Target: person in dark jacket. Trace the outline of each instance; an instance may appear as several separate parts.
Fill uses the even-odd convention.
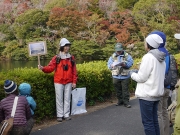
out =
[[[169,125],[168,110],[167,111],[168,105],[168,98],[170,93],[170,89],[171,89],[170,85],[166,86],[164,86],[164,92],[158,104],[158,120],[160,131],[160,135],[169,135]],[[166,37],[165,33],[156,30],[156,31],[151,32],[150,34],[156,34],[160,36],[163,40],[163,43],[161,43],[158,49],[160,50],[158,51],[164,52],[166,54],[165,59],[166,67],[165,74],[167,74],[170,66],[170,55],[166,48],[165,49],[166,41]]]
[[[10,135],[29,135],[31,131],[34,124],[34,121],[31,115],[30,107],[27,101],[25,96],[19,96],[14,118],[13,127],[11,131]],[[0,123],[4,120],[6,120],[10,118],[11,117],[11,113],[15,97],[18,96],[17,86],[14,82],[10,80],[6,80],[4,84],[4,88],[6,95],[6,97],[0,101]]]

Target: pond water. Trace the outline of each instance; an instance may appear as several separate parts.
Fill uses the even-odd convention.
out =
[[[38,67],[38,61],[0,61],[0,71],[14,70],[12,69],[17,68],[22,68],[26,67],[29,68],[33,67],[34,68]],[[47,65],[50,61],[51,60],[41,60],[40,62],[42,66],[43,66]],[[83,63],[84,61],[77,61],[76,59],[76,63],[79,64]],[[88,62],[87,59],[85,62]]]
[[[38,61],[0,61],[0,71],[14,70],[12,69],[17,68],[22,68],[26,67],[29,68],[34,67],[34,68],[38,66]],[[48,64],[50,60],[41,60],[41,65],[43,66]]]

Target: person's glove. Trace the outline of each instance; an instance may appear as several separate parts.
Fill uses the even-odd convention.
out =
[[[175,86],[170,86],[170,90],[172,90],[172,92],[175,88]]]

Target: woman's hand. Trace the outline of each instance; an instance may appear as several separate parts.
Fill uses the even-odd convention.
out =
[[[76,84],[74,83],[72,83],[72,88],[75,89],[76,88]]]
[[[42,70],[43,68],[43,66],[39,65],[38,64],[38,69]]]

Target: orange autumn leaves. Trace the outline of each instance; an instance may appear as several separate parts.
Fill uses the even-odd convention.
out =
[[[126,44],[133,42],[131,38],[131,33],[132,33],[137,30],[136,29],[135,24],[133,20],[129,11],[119,12],[121,11],[113,12],[109,15],[109,18],[101,17],[101,16],[97,14],[87,10],[81,11],[76,10],[76,9],[71,7],[65,8],[56,7],[51,10],[50,16],[47,25],[51,28],[57,30],[61,37],[62,36],[67,35],[75,38],[76,39],[84,37],[84,39],[91,40],[95,41],[101,45],[105,44],[105,40],[109,38],[110,37],[114,37],[118,40],[116,41]],[[77,35],[82,35],[80,36]]]

